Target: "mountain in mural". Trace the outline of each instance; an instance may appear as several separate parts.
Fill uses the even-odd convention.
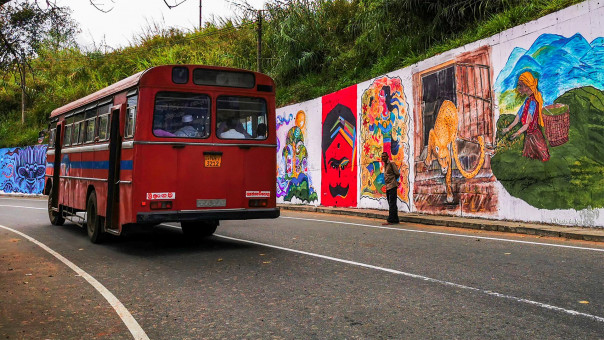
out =
[[[497,78],[495,85],[495,91],[501,94],[516,88],[519,75],[526,71],[531,71],[539,80],[539,88],[543,96],[546,105],[551,103],[562,94],[572,89],[585,86],[592,86],[599,89],[604,89],[604,72],[601,71],[604,64],[604,38],[598,38],[589,43],[580,33],[568,38],[559,35],[551,34],[542,34],[528,50],[516,47],[512,52],[505,66]]]

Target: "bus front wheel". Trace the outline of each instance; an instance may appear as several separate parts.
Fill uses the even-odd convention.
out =
[[[105,239],[105,235],[103,230],[102,219],[97,213],[97,201],[95,192],[93,191],[88,197],[86,213],[86,218],[87,232],[90,239],[92,243],[101,243]]]
[[[206,222],[181,222],[181,227],[184,235],[188,237],[197,238],[204,238],[213,235],[216,230],[219,223],[218,221],[208,221]]]
[[[65,220],[65,219],[62,214],[61,204],[57,204],[58,208],[57,209],[53,209],[54,202],[53,201],[51,190],[49,190],[50,192],[48,195],[48,213],[51,224],[54,225],[59,226],[64,224]]]

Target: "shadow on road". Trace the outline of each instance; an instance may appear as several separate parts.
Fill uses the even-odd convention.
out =
[[[129,231],[118,237],[112,236],[107,238],[103,243],[98,246],[107,248],[130,255],[147,257],[199,253],[213,253],[257,248],[256,246],[233,241],[226,240],[212,236],[202,239],[195,239],[187,238],[179,229],[162,226],[154,226],[156,227],[138,228]],[[219,227],[217,232],[221,231]]]

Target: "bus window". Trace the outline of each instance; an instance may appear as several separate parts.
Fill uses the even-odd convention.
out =
[[[56,128],[54,128],[50,130],[50,132],[48,148],[54,148],[55,144],[56,130]]]
[[[125,138],[130,138],[134,136],[136,118],[137,104],[137,95],[128,97],[127,116],[125,131]]]
[[[224,139],[266,139],[267,135],[266,123],[267,119],[267,108],[266,101],[261,98],[244,97],[234,96],[219,96],[217,102],[217,133],[219,138]]]
[[[99,140],[102,141],[108,140],[109,138],[108,130],[109,114],[104,114],[99,117],[99,127],[98,132]]]
[[[63,145],[65,146],[69,146],[71,143],[72,127],[71,123],[70,125],[66,126],[65,131],[65,135],[63,141]]]
[[[204,94],[192,93],[168,92],[160,92],[156,95],[153,122],[153,134],[158,137],[185,138],[207,138],[210,133],[210,97]]]
[[[88,120],[87,119],[86,130],[86,135],[85,142],[87,143],[92,142],[94,141],[95,133],[96,118],[92,118]]]
[[[86,121],[80,121],[79,124],[79,135],[77,140],[78,144],[82,144],[84,141],[85,131],[85,125]]]
[[[75,123],[73,126],[71,145],[77,145],[78,143],[79,134],[80,130],[80,125],[79,123]]]

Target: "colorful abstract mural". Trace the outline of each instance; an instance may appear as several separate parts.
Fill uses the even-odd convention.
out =
[[[492,168],[497,178],[512,196],[520,198],[535,207],[545,209],[579,209],[604,207],[604,174],[601,169],[604,156],[604,58],[604,38],[599,37],[589,42],[580,33],[567,37],[555,34],[541,34],[528,49],[515,47],[495,82],[495,89],[499,95],[500,118],[497,123],[497,152],[492,161]]]
[[[315,99],[277,109],[278,178],[278,203],[286,203],[387,210],[381,154],[384,150],[399,167],[401,174],[397,205],[400,211],[572,225],[604,226],[604,63],[604,33],[601,23],[604,16],[604,3],[593,1],[587,6],[579,4],[493,36],[434,56],[410,66]]]
[[[277,191],[277,197],[289,202],[296,198],[303,202],[313,202],[318,200],[318,195],[313,186],[312,181],[309,175],[308,162],[308,151],[305,144],[306,128],[306,114],[303,110],[299,110],[296,114],[290,113],[283,116],[277,116],[277,130],[278,134],[286,133],[282,138],[278,138]]]
[[[8,148],[0,149],[0,192],[8,193],[42,194],[44,186],[44,178],[46,166],[46,155],[47,145],[37,145],[20,148]]]
[[[356,169],[357,139],[357,119],[356,115],[357,101],[357,86],[355,85],[322,97],[322,141],[321,145],[322,151],[322,177],[321,190],[322,194],[321,203],[326,206],[353,207],[357,205],[357,173]]]
[[[410,121],[408,105],[400,78],[381,77],[373,81],[363,93],[361,101],[362,108],[361,115],[360,152],[361,198],[367,198],[377,200],[386,199],[386,191],[381,156],[382,152],[387,152],[392,160],[399,168],[401,175],[398,190],[398,198],[409,208],[409,127]]]

